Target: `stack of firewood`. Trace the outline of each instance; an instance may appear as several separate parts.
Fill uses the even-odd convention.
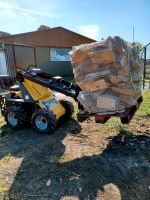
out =
[[[82,90],[79,94],[78,99],[83,106],[86,111],[93,113],[105,113],[124,112],[124,110],[131,107],[137,103],[137,99],[142,95],[141,92],[142,68],[138,62],[138,53],[135,47],[130,44],[117,36],[115,37],[109,37],[105,40],[89,44],[85,44],[78,46],[73,47],[70,53],[75,78],[76,82],[81,89]]]

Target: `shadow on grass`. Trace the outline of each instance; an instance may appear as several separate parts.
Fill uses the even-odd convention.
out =
[[[7,135],[8,136],[10,136],[13,132],[13,130],[6,125],[5,125],[1,127],[0,128],[0,137],[3,137]]]
[[[63,141],[68,134],[74,134],[74,137],[80,137],[81,126],[75,120],[71,120],[60,127],[52,135],[42,135],[35,133],[30,130],[20,131],[15,132],[13,141],[8,145],[11,149],[12,154],[17,157],[25,157],[18,171],[8,194],[9,199],[13,199],[17,198],[24,199],[44,199],[57,200],[63,197],[77,197],[82,200],[96,200],[99,191],[103,193],[105,190],[107,185],[111,184],[115,185],[119,192],[119,196],[116,197],[112,190],[109,192],[111,199],[133,200],[142,198],[144,200],[150,199],[149,188],[148,190],[150,173],[150,158],[149,154],[150,148],[150,138],[146,136],[134,136],[123,128],[120,127],[118,136],[108,138],[109,143],[100,155],[85,156],[66,162],[59,162],[59,160],[65,152],[65,148]],[[0,154],[0,158],[2,158],[2,154]],[[97,141],[99,144],[101,141]],[[72,150],[70,146],[70,151]]]

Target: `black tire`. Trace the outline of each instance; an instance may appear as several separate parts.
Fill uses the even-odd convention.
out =
[[[60,100],[60,102],[65,109],[65,112],[64,117],[67,119],[71,118],[74,112],[74,107],[72,103],[64,99]]]
[[[26,120],[24,119],[26,119],[25,112],[19,107],[13,106],[9,106],[9,108],[8,106],[4,112],[5,121],[6,121],[8,126],[14,129],[18,129],[22,128],[25,124]]]
[[[40,109],[36,110],[33,114],[31,119],[31,123],[33,127],[35,130],[36,131],[40,133],[50,133],[54,131],[57,125],[57,120],[55,114],[54,115],[53,111],[49,111],[48,109],[48,111],[45,109]]]

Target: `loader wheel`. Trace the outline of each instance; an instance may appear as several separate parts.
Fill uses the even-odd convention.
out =
[[[33,127],[37,132],[42,133],[50,133],[55,130],[55,129],[57,125],[57,120],[55,114],[54,115],[53,111],[49,111],[48,109],[48,111],[44,109],[38,109],[40,110],[35,111],[32,116],[31,122]]]
[[[18,129],[22,128],[25,124],[25,118],[26,118],[24,114],[24,112],[21,108],[14,106],[10,106],[9,108],[8,106],[4,112],[4,116],[6,121],[8,125],[9,126],[14,129]]]
[[[60,100],[60,102],[65,109],[65,112],[64,117],[67,119],[71,118],[71,117],[74,112],[74,107],[72,103],[68,101],[63,99],[64,100]]]

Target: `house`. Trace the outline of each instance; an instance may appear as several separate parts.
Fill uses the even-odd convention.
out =
[[[14,43],[27,45],[34,46],[36,54],[37,66],[43,70],[43,71],[47,72],[52,75],[68,76],[73,74],[71,73],[73,73],[69,55],[68,53],[71,49],[73,45],[74,46],[87,43],[95,42],[95,40],[89,38],[74,32],[62,27],[56,27],[52,28],[42,25],[35,31],[18,34],[4,36],[0,38],[0,43],[7,43],[12,44]],[[27,55],[29,54],[26,50],[22,51],[22,56],[26,59]],[[28,66],[24,66],[25,69]]]

